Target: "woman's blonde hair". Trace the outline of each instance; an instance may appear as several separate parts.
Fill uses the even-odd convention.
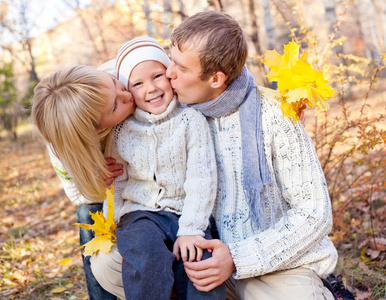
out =
[[[102,177],[109,176],[102,150],[101,141],[107,134],[109,129],[101,133],[96,133],[101,118],[103,109],[107,101],[106,83],[104,81],[103,72],[87,66],[78,65],[73,67],[69,67],[56,72],[45,78],[35,87],[32,108],[32,120],[41,135],[50,145],[55,155],[61,160],[81,195],[90,200],[99,202],[105,198],[106,189]]]

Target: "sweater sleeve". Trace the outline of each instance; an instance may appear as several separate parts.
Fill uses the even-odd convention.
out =
[[[209,126],[204,116],[199,112],[189,108],[186,110],[188,121],[186,132],[187,166],[186,175],[186,179],[184,184],[184,188],[186,195],[182,212],[179,222],[179,228],[177,236],[186,235],[199,235],[204,236],[204,232],[207,228],[209,224],[209,218],[212,212],[216,195],[217,187],[217,168],[214,150],[213,141],[210,133]]]
[[[331,241],[327,238],[332,226],[332,211],[326,181],[313,144],[309,136],[302,125],[297,124],[282,115],[280,108],[274,102],[270,103],[263,98],[263,122],[265,154],[267,158],[271,173],[275,179],[286,211],[282,217],[276,221],[275,226],[255,234],[241,241],[228,244],[237,270],[235,278],[247,278],[261,275],[279,270],[301,266],[306,262],[315,262],[329,255],[325,249],[331,249]]]
[[[60,160],[53,152],[50,145],[47,145],[48,152],[50,157],[51,163],[62,184],[64,190],[67,196],[73,203],[79,205],[96,203],[82,196],[77,189],[75,184],[72,179],[71,175],[68,173]]]

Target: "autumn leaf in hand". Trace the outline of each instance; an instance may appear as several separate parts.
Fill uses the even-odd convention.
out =
[[[284,52],[282,57],[276,50],[266,51],[264,63],[271,69],[267,76],[272,81],[276,81],[278,85],[278,91],[280,94],[281,108],[284,115],[298,122],[301,111],[300,107],[304,103],[311,107],[315,106],[322,111],[327,111],[329,107],[326,100],[334,96],[335,90],[328,86],[321,71],[315,71],[307,61],[307,53],[303,53],[299,59],[299,52],[300,46],[293,41],[284,46]]]
[[[95,236],[92,240],[85,244],[79,248],[84,248],[83,256],[90,256],[101,251],[105,253],[109,253],[112,247],[116,241],[115,230],[116,226],[114,222],[114,189],[112,185],[111,189],[106,189],[106,199],[108,203],[107,218],[105,218],[102,212],[90,213],[91,216],[94,221],[94,224],[85,224],[77,223],[73,225],[84,228],[88,230],[94,230]]]

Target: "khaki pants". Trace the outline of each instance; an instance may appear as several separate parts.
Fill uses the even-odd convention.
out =
[[[227,281],[227,292],[226,299],[229,300],[309,300],[334,300],[334,297],[328,289],[323,284],[320,278],[311,269],[303,268],[297,268],[295,269],[275,272],[270,274],[258,277],[245,279],[236,280],[231,277]]]
[[[103,288],[121,299],[125,299],[122,277],[122,257],[118,251],[116,245],[114,245],[110,253],[106,254],[101,251],[97,254],[92,255],[90,260],[92,272],[99,283]]]
[[[235,280],[231,277],[226,282],[227,291],[226,292],[226,300],[335,300],[330,291],[324,286],[320,278],[311,270],[307,268],[297,268],[295,269],[275,272],[268,275],[252,278]],[[94,275],[103,288],[122,299],[125,299],[123,288],[121,269],[122,258],[114,244],[112,251],[108,255],[101,252],[97,255],[94,254],[91,258],[91,265]]]

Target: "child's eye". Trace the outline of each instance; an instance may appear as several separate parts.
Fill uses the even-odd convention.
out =
[[[140,86],[142,83],[143,82],[138,82],[136,83],[132,86],[136,87]]]
[[[116,111],[117,107],[117,101],[114,102],[113,111]]]
[[[164,74],[159,74],[155,75],[155,78],[158,78],[162,76]]]

